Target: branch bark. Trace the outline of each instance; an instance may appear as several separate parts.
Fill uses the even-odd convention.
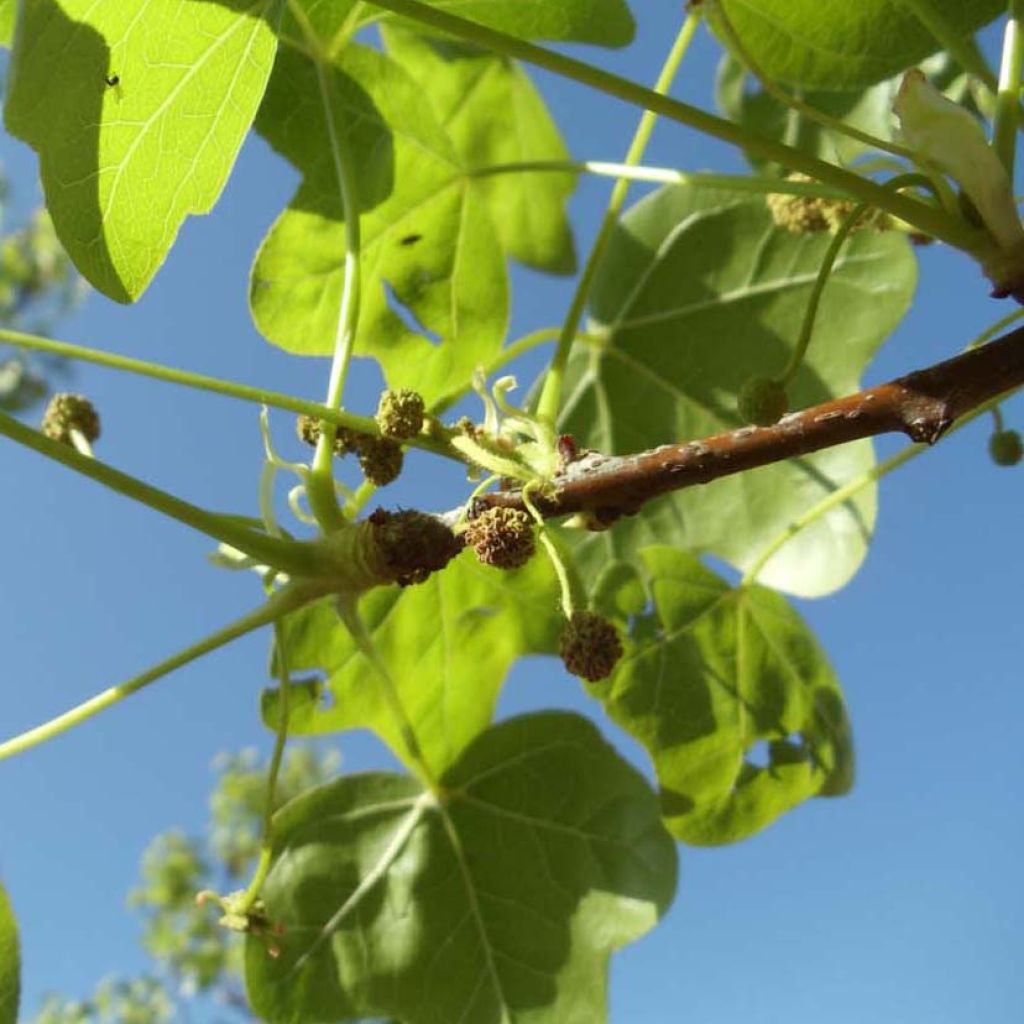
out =
[[[771,427],[747,427],[682,444],[670,444],[632,455],[614,456],[590,452],[569,464],[546,496],[536,495],[532,501],[543,515],[554,518],[582,512],[592,514],[601,525],[638,512],[645,503],[663,494],[852,441],[891,432],[902,432],[916,442],[934,444],[960,417],[993,398],[1024,385],[1024,328],[1018,328],[997,340],[930,367],[840,399],[832,400],[788,415]],[[478,499],[477,510],[495,506],[525,508],[520,490],[489,492]]]

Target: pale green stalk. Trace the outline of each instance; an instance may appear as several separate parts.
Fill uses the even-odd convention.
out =
[[[516,173],[563,173],[568,172],[592,174],[637,182],[723,189],[733,191],[745,191],[760,194],[782,194],[808,196],[843,200],[849,197],[847,191],[813,181],[801,181],[745,175],[734,175],[705,172],[687,172],[666,168],[598,161],[551,160],[547,161],[528,161],[482,166],[466,172],[468,178],[477,178]]]
[[[43,724],[20,734],[0,744],[0,761],[38,745],[65,732],[95,716],[177,669],[273,621],[303,605],[310,599],[303,589],[291,587],[278,591],[260,608],[120,685],[110,688]]]
[[[341,597],[336,604],[338,615],[358,648],[366,658],[378,679],[385,703],[398,729],[399,734],[413,765],[418,771],[424,784],[434,792],[438,791],[438,782],[424,755],[411,722],[403,706],[395,683],[389,669],[359,613],[355,600]]]
[[[262,833],[259,858],[250,883],[234,912],[243,915],[250,913],[258,898],[273,860],[273,823],[278,778],[287,741],[290,709],[290,669],[282,627],[282,622],[280,618],[274,620],[276,648],[279,670],[280,696],[277,708],[278,720],[273,751],[268,771],[262,825]]]
[[[846,192],[848,196],[872,204],[928,234],[983,260],[993,252],[994,244],[986,233],[960,218],[900,194],[890,193],[873,181],[773,139],[749,132],[746,128],[669,97],[594,66],[456,16],[418,0],[373,0],[373,6],[388,10],[439,31],[571,79],[598,91],[655,113],[740,148],[761,159],[779,163]]]
[[[294,0],[288,0],[290,10],[301,27],[311,48],[326,125],[344,221],[346,246],[341,299],[325,405],[332,409],[341,407],[345,382],[355,341],[360,305],[360,209],[354,171],[346,137],[337,131],[329,83],[325,67],[330,61],[329,55],[323,52],[301,6]],[[336,431],[332,423],[322,420],[320,433],[307,481],[307,494],[311,509],[324,533],[336,529],[346,521],[338,502],[334,485],[333,460]]]
[[[1014,176],[1017,131],[1020,121],[1020,97],[1022,77],[1024,70],[1024,0],[1010,0],[1004,35],[1004,40],[994,120],[992,145],[1006,169],[1008,178],[1012,181]]]
[[[315,569],[314,552],[301,542],[268,536],[198,507],[91,457],[84,456],[73,448],[53,440],[0,411],[0,433],[21,445],[64,465],[110,489],[232,547],[261,562],[294,576],[310,575]]]
[[[832,131],[845,135],[870,147],[887,152],[910,161],[914,155],[905,147],[856,128],[816,108],[780,87],[765,74],[738,35],[723,5],[716,0],[705,0],[714,12],[717,26],[724,36],[726,44],[736,55],[747,69],[758,81],[765,91],[781,104]]]
[[[621,177],[616,180],[598,233],[577,285],[540,393],[536,411],[539,422],[553,427],[559,411],[566,368],[574,339],[579,328],[594,279],[615,229],[630,186],[629,179]],[[668,92],[700,22],[700,7],[693,7],[684,21],[655,84],[654,92],[662,96]],[[630,167],[640,164],[658,116],[649,109],[642,114],[623,163]]]
[[[246,385],[65,342],[0,327],[0,340],[21,348],[94,364],[144,377],[309,416],[343,426],[362,433],[379,434],[377,422],[371,418],[329,408],[318,403],[257,387]]]

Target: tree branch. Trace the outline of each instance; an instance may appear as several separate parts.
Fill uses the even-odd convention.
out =
[[[547,495],[532,494],[533,504],[546,516],[554,518],[581,512],[592,514],[601,525],[638,512],[645,503],[663,494],[855,440],[891,432],[902,432],[916,442],[934,444],[957,419],[983,403],[1024,384],[1024,327],[999,339],[938,364],[844,398],[833,400],[788,415],[771,427],[748,427],[681,444],[671,444],[633,455],[615,456],[589,452],[568,465]],[[497,506],[525,509],[520,490],[490,492],[477,499],[476,510]]]

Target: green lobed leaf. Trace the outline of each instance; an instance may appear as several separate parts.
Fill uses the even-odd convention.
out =
[[[536,557],[521,569],[509,572],[480,565],[468,551],[423,583],[409,588],[376,588],[360,602],[359,611],[393,677],[401,702],[430,767],[441,773],[490,722],[497,696],[512,662],[525,653],[554,653],[562,624],[556,583],[546,559]],[[320,687],[298,686],[289,716],[290,733],[304,736],[367,726],[379,734],[402,759],[408,755],[373,668],[355,646],[328,599],[287,618],[284,628],[290,670],[326,670],[330,707],[320,705]],[[264,692],[263,717],[270,728],[276,727],[279,694],[276,689]]]
[[[256,129],[304,174],[301,187],[262,243],[251,274],[250,305],[257,327],[270,341],[291,352],[322,356],[333,352],[342,292],[346,249],[338,160],[351,159],[362,212],[361,303],[355,352],[377,358],[391,387],[415,387],[428,401],[464,382],[501,347],[508,319],[508,274],[483,193],[469,178],[422,90],[393,60],[366,47],[350,44],[318,75],[316,59],[288,46],[282,47]]]
[[[635,24],[625,0],[428,0],[433,7],[520,38],[589,43],[609,47],[622,47],[634,40]],[[353,0],[298,0],[307,25],[332,53],[337,47],[337,42],[356,29],[379,20],[391,25],[397,21],[394,16],[369,4],[358,4]],[[288,18],[285,31],[296,38],[302,38],[302,29]]]
[[[640,551],[639,560],[645,571],[654,609],[635,619],[629,649],[610,679],[586,685],[589,692],[602,701],[610,717],[644,745],[655,763],[666,824],[677,838],[698,845],[727,843],[748,837],[810,797],[845,794],[853,782],[853,746],[839,682],[807,626],[781,595],[759,586],[734,589],[691,555],[665,546]]]
[[[471,169],[531,161],[560,161],[570,159],[557,127],[528,75],[518,63],[467,45],[430,38],[389,25],[382,30],[387,52],[415,78],[430,100],[464,165]],[[478,186],[486,199],[503,248],[512,257],[539,270],[565,274],[575,270],[575,253],[565,205],[577,182],[574,174],[536,172],[499,174],[479,178]]]
[[[0,0],[0,45],[7,46],[11,45],[13,38],[15,22],[17,10],[17,0]]]
[[[276,859],[263,891],[270,920],[282,928],[279,956],[271,957],[259,936],[247,942],[247,989],[254,1012],[270,1024],[335,1021],[388,1014],[412,1024],[585,1021],[594,1024],[606,1019],[606,978],[609,953],[648,932],[671,902],[676,882],[676,850],[658,818],[657,800],[644,779],[614,752],[588,721],[566,713],[547,713],[517,718],[490,728],[443,776],[441,800],[405,776],[372,774],[342,778],[294,800],[275,817]]]
[[[4,887],[0,884],[0,1024],[16,1024],[20,997],[20,952],[17,925],[13,910]]]
[[[776,139],[840,166],[847,166],[859,157],[877,151],[865,143],[828,128],[785,106],[761,88],[736,58],[726,52],[720,62],[716,83],[716,101],[723,113],[755,134]],[[896,134],[893,104],[902,76],[896,76],[859,91],[812,91],[802,95],[803,101],[818,110],[885,141],[892,141]],[[921,69],[951,100],[973,108],[969,87],[971,79],[944,52],[922,62]],[[747,152],[746,157],[754,167],[763,168],[766,163]]]
[[[781,373],[799,334],[809,294],[830,239],[827,235],[796,235],[775,227],[762,197],[677,186],[652,193],[627,213],[609,249],[593,291],[595,329],[604,336],[599,346],[578,346],[569,362],[562,427],[588,447],[619,454],[648,449],[667,442],[693,440],[743,426],[736,411],[736,395],[747,378]],[[873,446],[866,440],[720,479],[705,487],[693,487],[648,504],[643,513],[585,541],[583,555],[600,563],[614,556],[628,559],[640,546],[662,542],[720,556],[744,571],[798,515],[874,465]],[[856,390],[864,367],[908,309],[916,279],[916,265],[907,240],[898,233],[856,232],[841,254],[823,296],[809,352],[789,391],[791,408],[798,409]],[[877,493],[871,486],[794,536],[768,563],[758,578],[764,583],[805,597],[828,593],[848,581],[864,557],[875,519]]]
[[[78,270],[97,288],[120,303],[137,300],[164,260],[186,216],[209,212],[220,194],[264,92],[276,48],[275,28],[279,0],[235,0],[231,3],[198,3],[191,0],[129,0],[100,4],[85,0],[37,0],[23,5],[13,52],[5,119],[9,130],[37,150],[47,205],[59,237]]]
[[[896,0],[720,0],[741,42],[766,76],[811,88],[833,90],[854,90],[879,82],[913,65],[942,47],[908,6]],[[1005,12],[1005,0],[927,0],[960,36],[968,36]],[[708,18],[714,28],[715,18],[713,9]]]

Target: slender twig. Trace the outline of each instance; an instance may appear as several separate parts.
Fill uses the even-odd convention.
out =
[[[770,427],[748,427],[681,444],[671,444],[629,456],[589,454],[570,465],[549,490],[532,498],[534,505],[547,517],[557,517],[588,511],[605,523],[636,512],[647,502],[660,495],[863,438],[891,432],[902,432],[916,442],[934,444],[960,418],[988,401],[1024,385],[1024,327],[1001,338],[936,365],[843,398],[831,400],[789,415]],[[478,499],[478,506],[525,507],[520,490],[492,492]]]

